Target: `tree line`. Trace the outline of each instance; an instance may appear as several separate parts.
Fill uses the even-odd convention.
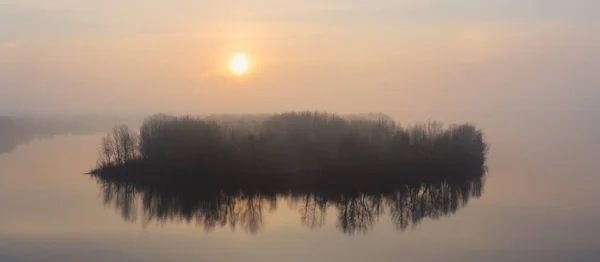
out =
[[[163,183],[197,183],[210,186],[365,186],[383,186],[409,182],[445,179],[465,179],[481,177],[485,172],[485,159],[488,148],[481,130],[470,124],[452,125],[445,127],[439,122],[432,121],[403,127],[387,117],[345,117],[331,113],[306,111],[282,113],[258,118],[247,119],[243,117],[233,118],[203,118],[190,116],[154,115],[146,118],[137,133],[124,125],[116,127],[102,139],[100,164],[92,173],[102,175],[109,175],[137,181],[159,181]]]

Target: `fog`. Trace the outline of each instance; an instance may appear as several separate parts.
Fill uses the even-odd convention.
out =
[[[596,235],[600,230],[600,177],[598,171],[600,124],[596,120],[600,110],[600,0],[591,0],[163,0],[0,0],[0,261],[366,261],[598,261],[600,250]],[[230,71],[230,59],[236,52],[250,59],[248,71]]]
[[[600,62],[600,20],[593,15],[600,7],[597,1],[544,1],[538,0],[516,1],[433,0],[423,1],[279,1],[127,1],[74,1],[0,0],[0,114],[135,113],[147,114],[157,112],[202,114],[221,113],[260,113],[293,110],[316,109],[342,113],[359,112],[385,112],[396,118],[403,114],[423,112],[482,112],[514,115],[526,112],[597,112],[600,98],[598,69]],[[248,52],[252,66],[245,77],[236,77],[227,70],[227,58],[236,51]]]

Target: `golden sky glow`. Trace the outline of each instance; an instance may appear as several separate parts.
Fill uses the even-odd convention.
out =
[[[597,69],[600,64],[600,24],[595,13],[600,0],[544,1],[544,11],[531,3],[542,0],[456,0],[457,5],[448,6],[447,0],[403,1],[378,0],[365,2],[333,0],[279,1],[272,0],[250,1],[203,1],[179,0],[175,2],[158,0],[105,1],[95,0],[0,0],[0,17],[7,21],[0,23],[0,113],[73,112],[85,111],[201,113],[268,112],[309,108],[342,112],[383,111],[391,114],[440,108],[456,110],[491,110],[556,108],[584,110],[598,106]],[[245,57],[234,58],[235,52],[243,52]]]

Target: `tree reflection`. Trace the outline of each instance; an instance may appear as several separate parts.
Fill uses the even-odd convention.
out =
[[[338,222],[337,226],[343,233],[353,234],[356,232],[366,232],[371,229],[377,220],[384,212],[382,204],[382,196],[379,194],[357,193],[359,194],[352,196],[343,195],[333,204],[338,211]]]
[[[302,224],[312,229],[320,227],[324,225],[326,216],[327,206],[327,200],[320,197],[314,192],[309,192],[299,196],[291,201],[300,205],[299,210],[301,217]]]
[[[445,181],[431,184],[424,184],[414,187],[406,187],[402,190],[395,191],[385,195],[385,200],[389,210],[391,219],[399,230],[404,230],[410,226],[416,226],[425,218],[437,219],[454,213],[459,209],[466,206],[471,197],[480,197],[483,185],[483,178],[474,180],[450,183]]]
[[[343,191],[315,189],[247,190],[236,188],[214,190],[200,189],[196,187],[182,187],[156,186],[133,184],[104,177],[96,176],[102,192],[104,203],[117,209],[124,220],[135,222],[141,218],[144,224],[155,222],[161,223],[176,222],[193,223],[204,228],[207,232],[219,227],[228,227],[235,231],[239,227],[251,234],[257,233],[263,228],[266,214],[276,209],[279,201],[287,201],[291,207],[298,211],[302,225],[312,229],[325,226],[327,214],[335,215],[337,229],[344,234],[368,233],[383,215],[388,215],[397,229],[402,231],[410,227],[416,227],[424,218],[437,219],[449,215],[466,206],[471,197],[477,198],[481,196],[484,183],[484,175],[478,178],[464,181],[443,181],[409,184],[384,190],[367,190]]]

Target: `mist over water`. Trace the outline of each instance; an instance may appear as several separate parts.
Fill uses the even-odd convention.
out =
[[[201,1],[185,0],[0,0],[0,262],[198,261],[457,261],[522,261],[577,262],[600,261],[599,189],[600,99],[600,0],[405,0]],[[379,125],[289,125],[261,125],[275,114],[302,110],[326,112],[342,116],[348,121],[383,120]],[[181,125],[144,125],[143,118],[157,113],[194,118]],[[443,123],[445,127],[429,135],[415,123]],[[386,131],[375,135],[374,126]]]
[[[0,157],[0,207],[3,211],[0,221],[0,253],[6,261],[103,261],[112,260],[147,261],[209,259],[237,260],[243,258],[251,260],[279,259],[288,261],[290,255],[302,255],[316,261],[335,260],[362,261],[376,250],[378,260],[395,261],[400,257],[429,261],[461,261],[473,259],[489,261],[508,259],[515,261],[592,261],[598,254],[594,239],[599,228],[593,222],[599,219],[598,206],[593,200],[599,197],[595,188],[599,183],[594,159],[600,157],[590,141],[598,141],[598,126],[582,116],[572,115],[566,118],[551,114],[538,117],[476,119],[472,121],[484,130],[490,147],[487,163],[488,171],[480,197],[473,196],[465,203],[463,197],[453,198],[443,194],[433,197],[405,198],[406,210],[395,214],[389,194],[383,196],[380,209],[376,209],[379,195],[370,193],[326,195],[300,193],[283,195],[244,192],[200,195],[195,191],[126,187],[108,183],[103,186],[82,172],[93,168],[98,157],[98,146],[101,136],[57,136],[51,139],[36,140]],[[223,203],[236,203],[232,216],[225,216]],[[454,118],[445,119],[446,124],[465,119]],[[350,246],[355,251],[352,256],[345,252]],[[455,243],[458,235],[462,244]],[[74,246],[80,251],[71,252]],[[433,242],[436,252],[431,252]]]

